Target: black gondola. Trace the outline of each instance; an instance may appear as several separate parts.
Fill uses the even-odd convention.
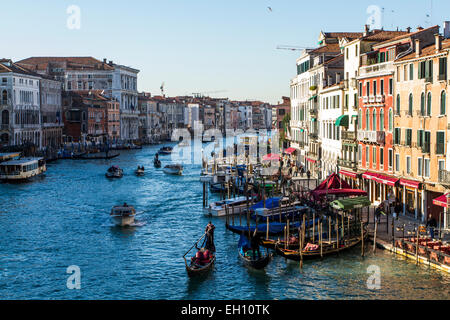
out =
[[[206,233],[184,254],[183,258],[185,262],[185,267],[187,272],[189,276],[198,276],[206,274],[209,271],[213,269],[216,259],[214,242],[210,237],[208,242],[208,233]],[[186,256],[194,247],[199,250],[195,254],[188,263]],[[207,236],[201,247],[201,249],[198,249],[197,245],[205,236]]]
[[[253,252],[250,248],[250,246],[248,242],[248,238],[242,234],[238,246],[238,251],[240,259],[242,260],[245,266],[256,269],[264,269],[268,265],[272,258],[272,253],[268,253],[267,249],[265,255],[260,252]]]

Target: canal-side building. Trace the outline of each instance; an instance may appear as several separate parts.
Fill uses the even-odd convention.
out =
[[[357,139],[359,144],[359,168],[362,172],[363,188],[368,191],[370,200],[375,203],[387,200],[394,201],[393,195],[401,197],[399,185],[409,183],[406,181],[399,181],[398,175],[400,162],[395,146],[402,142],[397,128],[394,129],[394,99],[395,95],[394,76],[396,69],[394,65],[395,60],[410,53],[412,49],[412,43],[416,39],[427,39],[437,30],[432,28],[426,30],[420,29],[416,32],[398,36],[386,41],[373,45],[373,50],[362,55],[358,79],[360,99],[358,114],[359,124]],[[411,116],[405,113],[404,117]],[[408,137],[412,139],[409,132]]]
[[[47,75],[41,75],[40,86],[40,96],[41,102],[40,102],[42,130],[42,148],[46,148],[49,150],[56,150],[62,145],[62,139],[64,123],[62,117],[62,82],[55,80]]]
[[[78,94],[74,92],[69,92],[65,91],[62,98],[63,110],[63,120],[64,124],[63,133],[63,143],[79,142],[83,143],[87,141],[86,139],[88,122],[88,109],[87,105],[82,102],[82,97]]]
[[[334,172],[338,172],[338,159],[341,155],[342,149],[341,132],[339,124],[337,121],[343,114],[343,93],[344,85],[343,80],[339,82],[322,88],[319,93],[320,98],[319,101],[318,122],[319,130],[319,137],[321,152],[321,156],[320,160],[321,164],[321,177],[327,177]]]
[[[345,57],[344,62],[344,101],[343,106],[344,114],[340,121],[343,125],[341,127],[342,153],[338,161],[341,177],[347,181],[353,187],[359,187],[360,177],[358,170],[358,148],[357,137],[358,123],[361,119],[358,120],[359,98],[358,77],[361,64],[361,55],[371,51],[373,45],[408,33],[408,31],[392,31],[375,29],[371,31],[367,24],[362,37],[355,39],[351,39],[343,38],[340,42]]]
[[[400,181],[397,194],[404,205],[403,213],[425,222],[430,213],[438,220],[443,207],[433,205],[433,200],[444,194],[450,183],[442,173],[447,169],[446,157],[448,118],[447,114],[448,70],[448,51],[450,47],[450,40],[443,40],[439,33],[439,27],[435,26],[415,33],[405,40],[411,50],[408,54],[400,58],[395,62],[396,72],[395,91],[396,95],[395,106],[394,142],[395,172]]]
[[[26,144],[34,145],[37,149],[41,148],[42,131],[41,124],[40,97],[40,83],[41,77],[37,74],[13,62],[9,59],[0,59],[0,102],[1,124],[0,137],[2,145],[13,146],[20,146]]]

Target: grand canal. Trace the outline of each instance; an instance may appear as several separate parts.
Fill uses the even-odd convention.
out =
[[[252,271],[245,268],[237,258],[237,236],[226,230],[222,220],[214,220],[216,227],[215,237],[218,254],[215,270],[205,279],[189,279],[184,268],[183,254],[203,232],[208,220],[202,213],[202,186],[199,180],[200,165],[186,165],[183,177],[168,176],[152,165],[153,156],[160,146],[150,146],[142,150],[122,151],[120,157],[112,161],[77,161],[65,160],[49,165],[46,177],[26,184],[0,184],[0,299],[450,299],[450,275],[424,267],[380,251],[375,254],[368,253],[364,259],[360,257],[360,249],[321,261],[307,262],[301,271],[298,264],[276,257],[265,271]],[[108,217],[110,207],[125,202],[135,204],[142,226],[124,229],[111,226]],[[72,265],[80,266],[81,273],[81,290],[69,290],[66,285],[68,275],[65,270]],[[367,288],[368,268],[373,265],[378,266],[381,272],[381,287],[378,291]],[[116,164],[124,169],[125,178],[114,181],[106,179],[104,174],[110,164]],[[138,165],[145,165],[147,172],[145,177],[136,177],[132,172]],[[171,160],[162,157],[164,166]]]

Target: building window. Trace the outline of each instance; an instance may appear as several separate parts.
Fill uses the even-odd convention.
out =
[[[358,129],[362,129],[362,119],[363,121],[362,116],[362,111],[363,110],[359,109],[358,118]]]
[[[444,58],[440,58],[439,61],[439,81],[443,81],[447,80],[447,59],[446,57]]]
[[[441,155],[445,154],[445,132],[439,131],[441,132],[436,132],[436,154]]]
[[[377,80],[374,80],[373,83],[373,94],[376,95],[377,95]]]
[[[400,140],[401,142],[401,128],[395,128],[394,131],[394,143],[395,145],[399,145],[401,144]]]
[[[384,95],[384,81],[382,78],[380,81],[380,95]]]
[[[427,98],[427,116],[431,116],[432,100],[432,96],[431,92],[429,92]]]
[[[430,177],[430,159],[424,159],[424,177],[426,177],[426,178]]]
[[[414,65],[411,63],[409,66],[409,80],[413,80],[414,69]]]
[[[376,160],[377,156],[376,148],[375,145],[372,149],[372,159],[373,169],[376,169],[377,159]]]
[[[406,170],[407,174],[410,174],[411,172],[411,158],[412,157],[408,156],[406,158]]]
[[[395,156],[395,171],[398,172],[400,171],[400,156],[401,155],[397,154]]]
[[[369,158],[370,160],[369,155],[369,146],[366,146],[366,167],[369,168]]]
[[[384,165],[384,148],[382,147],[380,147],[379,158],[381,168],[381,170]]]
[[[425,116],[425,93],[422,93],[421,95],[421,99],[420,108],[421,116]]]
[[[393,78],[389,79],[389,94],[392,95],[393,95],[393,79],[391,79]]]
[[[423,130],[417,130],[417,145],[420,149],[423,146],[424,132]]]
[[[412,116],[413,112],[413,97],[412,92],[409,96],[408,114],[408,115]]]
[[[378,130],[377,129],[376,120],[377,122],[376,109],[373,109],[372,118],[372,126],[371,130],[374,131]]]
[[[366,118],[365,129],[368,130],[369,130],[370,119],[368,118],[370,118],[369,111],[370,110],[366,109]]]
[[[379,120],[380,129],[378,130],[383,131],[384,131],[384,113],[383,109],[380,109]]]
[[[390,149],[388,151],[388,160],[389,170],[392,170],[393,164],[393,151],[394,150]]]
[[[418,158],[418,176],[423,176],[423,160],[422,158]]]
[[[400,102],[401,102],[400,98],[400,94],[397,94],[396,105],[396,114],[399,115],[400,115]]]
[[[408,128],[406,130],[406,144],[407,146],[411,146],[412,144],[412,129]]]
[[[393,128],[393,118],[392,109],[389,109],[388,121],[389,131],[392,132]]]
[[[442,91],[441,93],[440,110],[440,115],[445,115],[446,109],[446,95],[445,91]]]
[[[358,145],[358,158],[360,164],[362,161],[362,146],[360,145]]]

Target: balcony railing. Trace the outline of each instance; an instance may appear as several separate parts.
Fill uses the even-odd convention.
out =
[[[438,175],[438,177],[439,183],[443,184],[450,185],[450,171],[444,170],[439,170]]]
[[[354,169],[356,169],[358,165],[358,163],[352,160],[342,159],[338,159],[337,164],[338,162],[338,166],[343,167]]]
[[[348,140],[355,141],[356,139],[356,133],[353,131],[342,131],[341,134],[342,139],[344,140]]]
[[[375,131],[367,131],[361,130],[359,131],[358,132],[358,140],[362,141],[373,142],[377,142],[377,132]]]

